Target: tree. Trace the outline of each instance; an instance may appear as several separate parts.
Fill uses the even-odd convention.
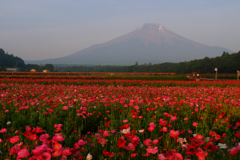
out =
[[[0,48],[0,67],[4,69],[4,68],[13,67],[25,68],[26,66],[24,62],[21,58],[17,57],[16,57],[12,54],[9,55],[7,52],[6,54],[4,50]]]
[[[54,70],[54,66],[51,64],[45,64],[45,66],[43,68],[46,70],[48,70],[52,72]]]

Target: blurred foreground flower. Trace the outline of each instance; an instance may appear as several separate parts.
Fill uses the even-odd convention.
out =
[[[88,154],[86,158],[86,160],[92,160],[92,155],[90,154]]]

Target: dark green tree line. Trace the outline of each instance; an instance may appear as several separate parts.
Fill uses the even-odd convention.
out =
[[[5,68],[13,68],[17,67],[21,70],[19,71],[30,71],[31,69],[35,69],[35,70],[40,72],[44,70],[54,71],[54,66],[51,64],[46,64],[43,66],[35,64],[28,64],[26,65],[24,61],[20,58],[11,54],[10,55],[4,51],[4,50],[0,48],[0,69],[4,71],[7,69]]]
[[[134,65],[128,66],[113,66],[109,65],[87,66],[70,66],[66,67],[60,66],[56,67],[57,72],[58,71],[62,71],[81,72],[167,72],[186,73],[190,73],[194,70],[200,70],[201,73],[215,73],[215,68],[218,68],[219,73],[236,73],[237,70],[240,70],[240,51],[235,53],[230,54],[227,52],[222,52],[224,53],[220,56],[213,58],[206,57],[202,59],[198,59],[192,60],[193,61],[175,63],[167,62],[159,64],[152,64],[151,62],[147,64],[142,64],[140,65],[137,61]]]

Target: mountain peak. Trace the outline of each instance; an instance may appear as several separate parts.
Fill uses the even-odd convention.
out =
[[[146,23],[137,28],[139,29],[148,28],[148,29],[157,28],[164,27],[162,25],[153,23]]]
[[[171,32],[171,31],[162,25],[160,24],[150,23],[146,23],[142,25],[135,30],[142,30],[149,31],[149,30],[161,33],[170,32]]]

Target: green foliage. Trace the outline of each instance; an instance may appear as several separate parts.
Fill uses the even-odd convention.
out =
[[[44,70],[49,70],[50,72],[54,71],[54,66],[51,64],[45,64],[44,66],[35,64],[27,64],[26,67],[26,71],[30,71],[31,69],[35,69],[36,71],[41,72]]]
[[[54,66],[51,64],[44,64],[46,65],[42,68],[45,70],[53,71],[54,70]]]
[[[24,68],[25,66],[25,65],[24,61],[20,58],[13,55],[11,54],[10,56],[7,52],[6,54],[4,50],[0,48],[0,68],[4,70],[9,67],[9,68],[11,67],[15,67]]]
[[[206,57],[202,59],[197,59],[187,62],[183,62],[175,63],[167,62],[159,64],[152,64],[151,62],[148,64],[145,63],[140,65],[137,61],[134,65],[128,66],[112,66],[108,65],[104,66],[101,65],[97,66],[67,66],[69,67],[63,66],[58,66],[56,67],[58,71],[62,71],[83,72],[166,72],[187,73],[192,73],[192,71],[198,69],[202,73],[215,73],[215,69],[217,66],[219,74],[220,73],[236,73],[237,70],[240,70],[240,50],[239,52],[230,54],[227,52],[223,52],[222,56],[220,56],[213,58]]]

